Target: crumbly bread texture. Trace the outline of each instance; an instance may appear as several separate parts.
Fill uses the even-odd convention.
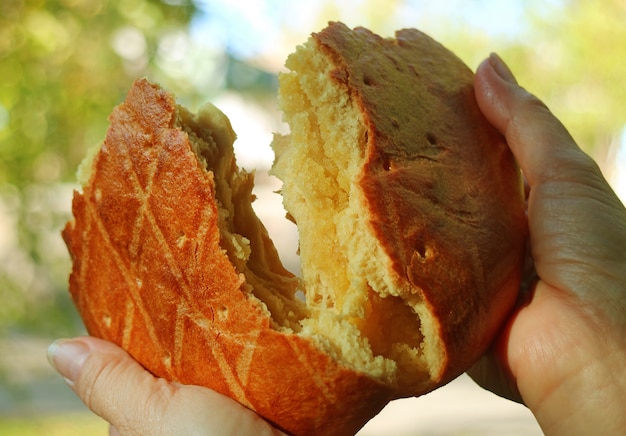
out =
[[[118,343],[153,374],[182,383],[207,386],[239,401],[278,427],[292,434],[353,434],[394,398],[424,394],[463,372],[484,351],[514,301],[519,280],[525,233],[521,176],[503,139],[485,121],[474,102],[471,71],[448,50],[416,30],[401,30],[394,39],[384,39],[366,30],[333,23],[301,46],[287,60],[288,73],[281,74],[279,102],[290,128],[290,135],[274,137],[276,159],[273,171],[283,181],[284,206],[299,228],[302,278],[292,275],[282,265],[269,236],[252,209],[253,175],[237,167],[232,145],[236,137],[226,116],[209,103],[195,114],[176,104],[173,94],[144,79],[136,81],[124,102],[113,111],[105,140],[82,164],[79,177],[83,188],[73,196],[73,219],[62,232],[73,260],[69,290],[90,334]]]
[[[308,298],[320,301],[326,315],[352,321],[375,354],[390,358],[397,366],[395,378],[406,395],[431,389],[434,381],[448,380],[466,369],[486,347],[516,296],[525,235],[522,182],[516,164],[503,138],[484,119],[475,102],[472,72],[452,53],[420,31],[409,29],[398,31],[395,39],[385,39],[364,28],[350,29],[341,23],[332,23],[289,57],[285,66],[291,71],[280,77],[279,103],[290,128],[290,136],[274,140],[276,159],[273,172],[284,181],[282,192],[285,206],[299,227],[301,262]],[[318,323],[318,316],[307,322],[332,338],[331,322]]]

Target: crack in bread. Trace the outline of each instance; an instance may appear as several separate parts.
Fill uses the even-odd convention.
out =
[[[182,383],[206,386],[240,402],[283,430],[295,434],[353,434],[393,398],[425,394],[464,372],[485,350],[516,298],[526,239],[521,175],[502,137],[486,121],[474,102],[471,72],[457,57],[418,30],[400,30],[394,38],[384,39],[361,27],[353,30],[340,23],[332,23],[301,46],[287,60],[288,71],[280,75],[279,103],[291,133],[274,137],[275,161],[272,170],[284,183],[281,192],[288,217],[299,225],[302,278],[286,271],[266,230],[252,209],[254,174],[237,167],[233,146],[236,137],[226,116],[209,103],[194,114],[176,103],[174,95],[142,78],[134,82],[125,101],[113,110],[105,141],[90,152],[78,170],[83,192],[74,192],[73,218],[62,231],[73,261],[69,290],[90,334],[118,343],[154,375]]]

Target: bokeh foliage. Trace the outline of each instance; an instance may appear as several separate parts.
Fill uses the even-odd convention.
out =
[[[102,136],[107,122],[102,110],[116,105],[127,88],[129,76],[145,73],[153,60],[160,34],[171,27],[184,28],[193,12],[191,3],[172,5],[144,0],[70,0],[38,1],[4,0],[0,6],[0,69],[2,76],[0,83],[0,102],[4,116],[4,127],[0,132],[0,145],[3,159],[0,163],[0,183],[9,183],[19,188],[32,183],[47,183],[68,180],[77,164],[83,156],[85,143],[94,143]],[[122,57],[114,51],[112,44],[117,32],[130,27],[140,30],[146,38],[146,58],[132,69],[125,65]]]
[[[154,65],[160,39],[167,32],[184,31],[194,10],[190,1],[106,0],[3,0],[0,4],[0,177],[0,247],[0,311],[0,335],[9,328],[57,335],[75,331],[78,323],[66,294],[69,263],[59,232],[66,219],[72,189],[64,184],[73,182],[75,169],[85,153],[86,147],[100,141],[107,127],[107,114],[122,98],[133,78],[158,70]],[[119,40],[117,53],[114,44],[123,31],[132,36],[132,30],[143,39],[138,42],[145,49],[135,58],[127,59],[120,55],[127,41]]]
[[[615,146],[626,126],[626,25],[626,1],[622,0],[570,0],[562,13],[539,16],[529,11],[532,31],[523,43],[512,45],[507,52],[518,73],[520,83],[526,85],[548,103],[551,109],[568,128],[581,147],[598,159],[605,159]]]
[[[497,23],[502,17],[485,5],[494,6],[495,1],[478,0],[470,3],[459,0],[448,0],[455,5],[449,9],[457,12],[442,16],[427,16],[424,22],[436,31],[430,33],[443,42],[473,68],[492,51],[498,52],[510,66],[521,85],[540,97],[568,128],[581,147],[598,159],[605,158],[611,146],[615,146],[626,125],[626,16],[626,0],[526,0],[497,2],[501,9],[517,11],[517,31],[494,36],[474,26],[462,11],[472,10],[485,16],[487,22]]]

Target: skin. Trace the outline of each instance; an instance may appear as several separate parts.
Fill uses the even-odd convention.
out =
[[[207,388],[177,384],[155,377],[144,369],[122,349],[111,343],[93,337],[82,337],[68,340],[59,340],[50,345],[49,356],[51,363],[65,378],[67,382],[89,409],[110,423],[110,435],[283,435],[257,415],[238,403]]]
[[[537,98],[518,86],[511,72],[497,55],[492,55],[478,67],[475,80],[476,99],[485,116],[506,138],[527,180],[530,266],[517,306],[491,348],[469,372],[479,384],[501,396],[524,403],[532,412],[546,435],[621,434],[626,433],[626,415],[623,404],[626,387],[626,210],[603,177],[596,163],[580,149],[563,126]],[[281,434],[255,414],[237,403],[206,388],[181,385],[153,377],[125,352],[113,344],[89,336],[53,342],[48,352],[51,363],[88,407],[111,424],[111,434],[137,435],[182,434]]]
[[[477,102],[487,119],[504,134],[528,182],[528,221],[530,233],[529,247],[537,275],[528,292],[522,294],[518,307],[509,319],[490,352],[469,372],[480,384],[503,396],[521,401],[530,408],[545,433],[551,435],[600,434],[623,434],[626,430],[626,417],[623,400],[626,393],[626,210],[603,177],[596,163],[580,149],[563,126],[537,98],[518,86],[512,74],[498,56],[493,55],[478,68],[475,82]]]

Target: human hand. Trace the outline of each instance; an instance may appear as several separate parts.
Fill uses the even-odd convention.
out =
[[[229,398],[203,387],[182,385],[154,377],[119,347],[111,343],[91,337],[82,337],[77,339],[55,341],[49,348],[49,359],[54,368],[61,374],[87,407],[110,423],[110,435],[223,435],[241,434],[259,435],[277,435],[282,433],[272,427],[255,413]]]
[[[486,118],[504,135],[528,182],[528,221],[530,236],[529,246],[537,277],[526,294],[522,294],[519,304],[488,354],[483,357],[469,373],[480,384],[500,395],[524,402],[531,410],[546,434],[625,434],[626,428],[624,401],[626,394],[626,210],[609,186],[594,161],[579,149],[565,128],[538,99],[519,87],[510,71],[498,56],[493,55],[476,70],[475,86],[477,101]]]

